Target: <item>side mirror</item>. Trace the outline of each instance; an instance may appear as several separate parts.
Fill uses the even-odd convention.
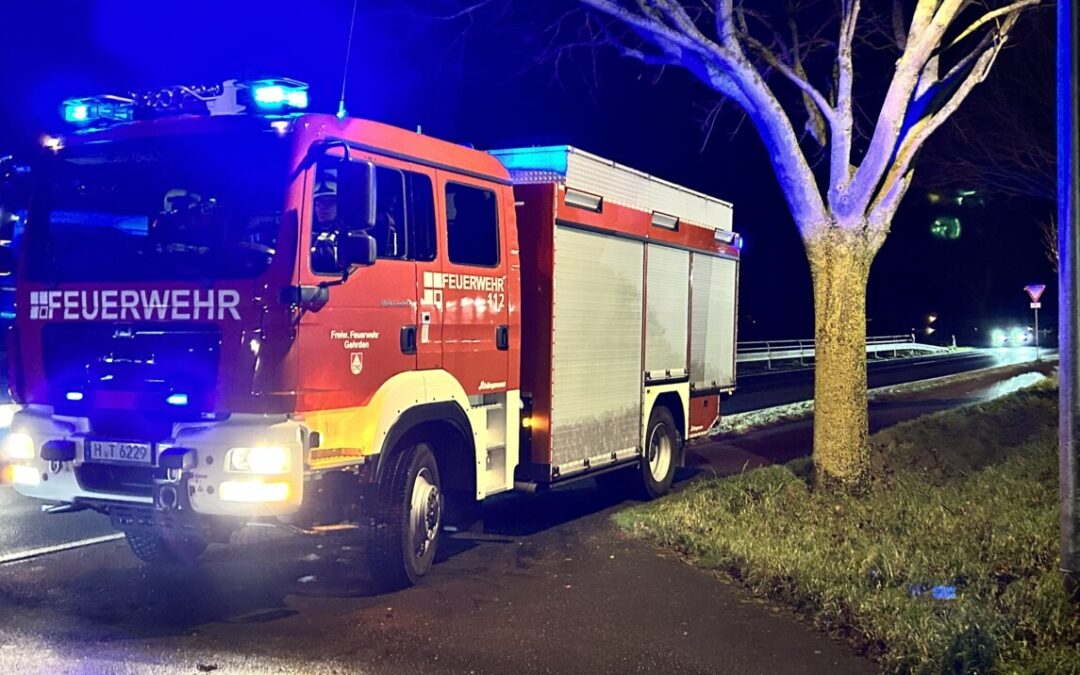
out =
[[[375,239],[365,232],[355,231],[350,231],[339,238],[338,245],[338,262],[342,267],[357,266],[370,266],[376,262],[377,252],[377,245]]]
[[[367,161],[364,166],[365,170],[366,184],[366,201],[367,212],[362,214],[365,218],[366,228],[371,228],[376,224],[378,212],[377,197],[377,175],[376,168],[373,162]]]
[[[348,229],[364,229],[374,227],[378,215],[377,199],[377,169],[372,161],[349,160],[347,155],[345,159],[333,157],[321,159],[318,167],[319,175],[322,182],[327,185],[333,185],[333,192],[337,198],[338,210],[337,221]]]

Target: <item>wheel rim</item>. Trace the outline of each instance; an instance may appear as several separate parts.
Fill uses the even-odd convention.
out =
[[[672,463],[673,449],[673,444],[667,429],[666,425],[660,424],[654,428],[649,438],[647,460],[650,474],[653,480],[658,483],[663,482],[666,478]]]
[[[438,534],[441,521],[441,494],[429,469],[425,467],[419,471],[414,482],[411,499],[409,523],[409,534],[415,556],[419,558],[425,555]]]

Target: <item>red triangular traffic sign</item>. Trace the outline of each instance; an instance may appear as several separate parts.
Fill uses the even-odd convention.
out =
[[[1032,284],[1024,287],[1025,291],[1029,294],[1032,302],[1037,302],[1047,287],[1043,284]]]

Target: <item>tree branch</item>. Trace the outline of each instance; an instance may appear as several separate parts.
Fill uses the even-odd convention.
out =
[[[893,34],[894,39],[898,48],[902,53],[906,48],[906,36],[904,32],[904,25],[902,0],[893,0],[891,17]]]
[[[837,79],[836,114],[832,122],[832,141],[830,163],[829,203],[834,206],[841,198],[851,177],[851,153],[854,130],[853,100],[852,96],[854,77],[853,47],[861,0],[842,0],[842,11],[837,52]]]
[[[869,146],[847,190],[835,201],[833,207],[849,216],[866,212],[874,188],[878,186],[893,157],[897,141],[902,129],[910,101],[925,67],[935,48],[940,42],[948,24],[936,21],[943,8],[942,3],[934,0],[918,0],[906,39],[906,47],[896,64],[896,69],[880,109]],[[955,5],[959,0],[946,0]]]
[[[1008,14],[1017,13],[1026,8],[1039,4],[1040,0],[1020,0],[1007,6],[990,11],[974,22],[944,48],[949,49],[962,41],[981,27],[991,21]]]
[[[778,56],[763,43],[744,32],[738,36],[744,41],[771,67],[797,86],[805,96],[809,98],[820,113],[831,125],[834,120],[834,110],[822,94],[805,77],[805,72],[800,64],[793,68],[782,62]],[[797,73],[796,68],[803,71]]]
[[[946,101],[938,110],[919,119],[902,138],[895,159],[869,209],[871,215],[882,209],[889,219],[898,204],[890,196],[896,183],[904,178],[909,172],[916,155],[930,135],[939,128],[986,76],[1008,38],[1008,35],[1020,14],[1008,14],[1002,22],[990,46],[983,51],[974,62],[969,71]],[[937,88],[945,88],[951,84],[949,80],[943,80]]]
[[[663,52],[679,57],[680,63],[717,91],[731,98],[749,115],[768,151],[771,163],[781,184],[791,212],[804,236],[808,236],[809,229],[825,223],[826,212],[813,175],[788,116],[772,91],[742,50],[733,23],[733,0],[717,0],[716,11],[720,43],[712,42],[695,30],[690,38],[663,22],[659,15],[667,16],[660,7],[658,14],[645,14],[631,11],[614,0],[580,0],[585,4],[630,26],[643,39],[660,47]],[[638,0],[639,7],[647,11],[669,0]]]
[[[878,207],[879,197],[890,193],[889,187],[907,171],[906,167],[898,174],[894,162],[899,160],[903,140],[911,137],[911,120],[923,112],[914,107],[935,86],[941,90],[937,75],[939,48],[947,28],[971,0],[919,0],[907,39],[907,48],[901,57],[877,122],[871,144],[852,182],[844,208],[851,211],[869,212]],[[1022,11],[1033,4],[1034,0],[1021,0],[1007,6],[1009,11],[1003,14],[991,10],[998,23],[997,29],[991,32],[996,43],[992,50],[980,52],[979,63],[972,66],[972,72],[985,72],[1002,45],[996,42],[1009,31]],[[960,85],[962,92],[954,105],[946,104],[950,110],[955,109],[978,80],[968,86]],[[943,123],[944,118],[935,115],[936,121],[922,139]],[[913,124],[921,129],[926,129],[931,120],[923,119]],[[983,28],[991,21],[979,19],[973,24]],[[910,165],[914,152],[905,163]],[[991,54],[985,63],[981,57]]]

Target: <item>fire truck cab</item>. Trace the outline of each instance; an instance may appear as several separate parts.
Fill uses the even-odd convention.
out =
[[[731,230],[731,205],[567,147],[482,152],[375,122],[307,113],[307,87],[293,80],[262,80],[67,101],[64,115],[79,130],[46,141],[16,266],[17,317],[9,338],[9,373],[17,411],[3,453],[17,491],[51,503],[55,513],[88,508],[108,515],[139,557],[150,562],[191,561],[242,525],[257,520],[312,534],[346,526],[365,531],[372,575],[387,586],[410,584],[429,570],[441,531],[455,519],[463,525],[479,500],[515,488],[531,491],[585,476],[635,478],[644,497],[657,497],[670,487],[686,438],[704,434],[719,416],[719,395],[734,388],[735,303],[740,240]]]

